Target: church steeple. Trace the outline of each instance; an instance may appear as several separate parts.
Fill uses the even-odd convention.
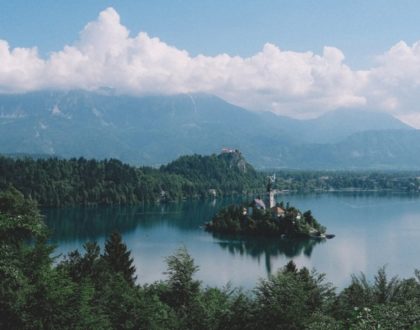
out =
[[[273,189],[273,184],[274,184],[276,179],[276,175],[274,173],[272,176],[268,176],[267,189],[267,195],[266,204],[269,209],[270,209],[275,206],[275,193]]]

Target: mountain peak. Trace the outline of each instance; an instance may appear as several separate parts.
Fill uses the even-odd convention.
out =
[[[232,150],[216,157],[237,173],[252,172],[243,157],[242,152],[251,163],[257,166],[270,168],[277,167],[302,168],[334,166],[344,163],[343,156],[335,151],[341,148],[339,144],[347,140],[346,146],[357,146],[354,153],[361,153],[360,146],[369,144],[373,154],[374,150],[387,150],[388,154],[397,155],[400,149],[407,153],[411,145],[419,138],[417,134],[405,134],[415,130],[388,114],[355,109],[341,109],[310,120],[298,120],[269,113],[252,112],[224,101],[216,96],[201,93],[195,94],[135,96],[115,95],[75,90],[71,91],[48,91],[14,95],[0,95],[0,153],[24,153],[57,154],[63,157],[116,158],[132,164],[158,166],[186,154],[213,154],[220,151],[223,146],[230,146]],[[356,133],[394,131],[392,140],[388,141],[388,150],[380,145],[384,143],[383,134],[365,134],[358,138],[348,139]],[[382,163],[386,165],[388,160],[384,158]],[[390,148],[391,141],[395,147]]]
[[[324,121],[340,121],[353,123],[356,122],[359,124],[359,127],[368,127],[370,131],[374,127],[378,127],[378,129],[411,129],[412,127],[402,122],[398,119],[390,114],[382,111],[369,110],[354,108],[340,108],[333,111],[328,112],[313,120]]]
[[[383,112],[370,111],[359,109],[350,109],[346,108],[328,112],[317,118],[305,121],[305,130],[304,137],[306,141],[316,141],[319,143],[334,143],[342,140],[355,133],[367,131],[388,130],[402,130],[413,129],[412,127],[407,125],[391,115]]]

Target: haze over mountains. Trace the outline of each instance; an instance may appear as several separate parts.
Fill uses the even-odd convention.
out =
[[[239,148],[250,163],[259,168],[354,169],[420,169],[420,131],[413,129],[390,115],[364,111],[356,109],[338,110],[310,120],[300,120],[279,116],[269,112],[260,113],[252,112],[228,103],[217,97],[203,94],[164,96],[160,95],[139,97],[113,95],[108,91],[101,93],[81,91],[64,92],[38,92],[14,95],[0,95],[0,153],[12,154],[19,153],[56,155],[61,157],[116,158],[135,165],[159,165],[173,160],[181,155],[196,153],[204,154],[217,153],[224,147]]]

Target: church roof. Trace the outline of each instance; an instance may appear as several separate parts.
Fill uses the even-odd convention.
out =
[[[285,210],[278,206],[275,206],[271,208],[272,211],[277,213],[278,214],[285,213]]]
[[[265,209],[266,207],[266,206],[263,200],[257,198],[253,200],[255,201],[254,202],[255,206]]]

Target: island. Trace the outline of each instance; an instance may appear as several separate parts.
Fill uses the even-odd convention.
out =
[[[303,212],[287,203],[275,203],[275,197],[276,191],[271,187],[275,180],[275,176],[270,176],[267,186],[267,191],[265,201],[259,196],[248,203],[234,204],[219,210],[210,222],[205,223],[205,229],[210,232],[220,234],[235,234],[249,236],[256,236],[290,238],[333,238],[335,235],[326,234],[326,228],[319,223],[313,216],[310,210]]]

